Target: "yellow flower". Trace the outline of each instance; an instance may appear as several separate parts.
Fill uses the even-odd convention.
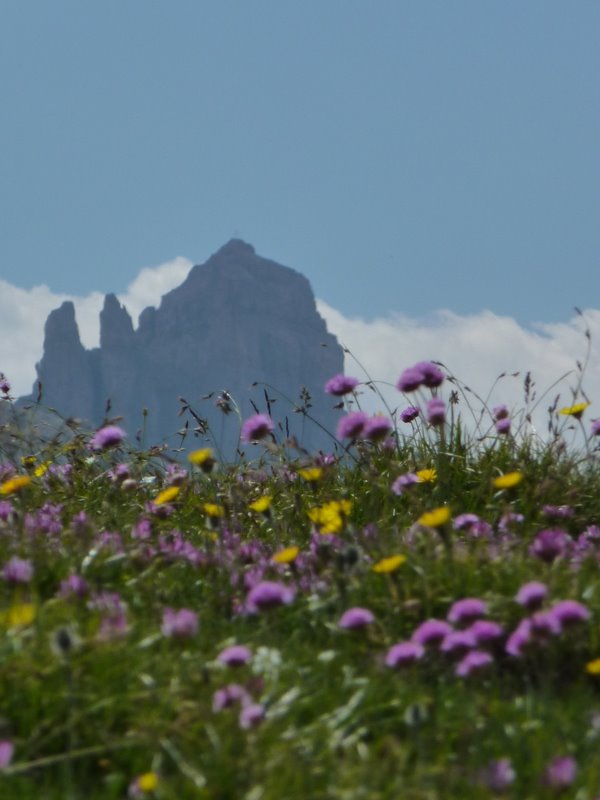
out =
[[[331,501],[320,506],[309,509],[308,515],[311,520],[316,526],[321,534],[336,534],[343,530],[345,523],[345,518],[350,514],[352,507],[351,501],[345,500],[339,501]]]
[[[30,476],[20,475],[9,479],[1,484],[0,485],[0,495],[7,495],[15,493],[26,487],[32,482]]]
[[[42,462],[42,463],[34,469],[34,475],[37,477],[42,477],[47,471],[52,462],[51,461]]]
[[[600,676],[600,658],[595,658],[597,659],[591,661],[587,663],[585,668],[587,673],[594,676]]]
[[[225,512],[223,506],[213,503],[205,503],[202,508],[209,517],[218,518],[223,517]]]
[[[21,457],[21,463],[25,468],[29,468],[33,467],[36,463],[37,459],[35,455],[30,455]]]
[[[159,781],[159,776],[154,772],[147,772],[139,776],[136,781],[137,788],[144,793],[149,793],[154,791],[158,787]]]
[[[168,503],[173,500],[178,496],[180,492],[180,488],[177,486],[172,486],[165,489],[159,493],[153,501],[155,505],[162,505]]]
[[[295,561],[300,551],[297,546],[291,546],[277,552],[273,555],[271,560],[275,563],[282,564],[286,564],[291,563]]]
[[[560,409],[559,414],[567,416],[572,416],[578,419],[582,416],[583,412],[589,407],[590,403],[588,402],[581,402],[571,406]]]
[[[0,612],[0,624],[9,629],[14,628],[20,628],[29,626],[35,618],[36,614],[36,609],[34,605],[30,603],[18,603],[10,606],[8,610]]]
[[[407,559],[405,555],[397,554],[382,559],[374,564],[372,568],[374,572],[381,573],[390,573],[396,571],[401,565],[405,563]]]
[[[210,472],[215,462],[213,452],[211,448],[203,448],[190,452],[188,455],[188,460],[193,464],[200,467],[203,471]]]
[[[322,477],[323,473],[323,469],[320,467],[311,467],[309,468],[304,468],[299,470],[298,473],[303,479],[309,482],[316,482]]]
[[[428,468],[419,470],[415,473],[420,483],[421,482],[428,483],[432,483],[436,481],[437,477],[437,471],[433,468]]]
[[[497,489],[505,489],[514,487],[520,483],[523,478],[523,474],[518,471],[507,473],[496,477],[493,481],[493,486]]]
[[[271,505],[272,501],[272,496],[268,495],[263,496],[258,498],[254,501],[249,504],[249,509],[260,513],[264,513],[268,511]]]
[[[450,508],[447,506],[443,506],[431,510],[421,515],[417,521],[422,526],[433,528],[441,527],[449,521],[451,514]]]

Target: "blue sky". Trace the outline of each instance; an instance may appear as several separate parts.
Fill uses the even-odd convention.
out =
[[[371,353],[397,360],[436,356],[434,343],[449,340],[456,355],[470,353],[466,368],[491,360],[492,369],[511,368],[513,358],[543,353],[549,339],[580,355],[570,339],[579,335],[572,307],[596,309],[600,300],[600,3],[595,0],[496,0],[375,0],[215,0],[107,0],[95,4],[72,0],[5,1],[0,6],[0,364],[18,386],[31,385],[46,313],[68,295],[78,299],[78,317],[84,341],[93,344],[99,293],[114,291],[135,308],[176,284],[191,263],[200,263],[234,235],[251,242],[259,252],[307,275],[332,327]],[[515,336],[496,342],[505,317]],[[380,338],[379,322],[395,335]],[[548,361],[558,368],[562,355]]]

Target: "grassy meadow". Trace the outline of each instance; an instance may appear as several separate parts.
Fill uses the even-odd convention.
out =
[[[374,416],[361,412],[361,397],[377,388],[348,376],[332,376],[325,389],[341,410],[328,452],[304,453],[271,421],[268,399],[252,418],[240,420],[232,398],[221,404],[227,423],[241,430],[238,458],[226,464],[192,408],[185,446],[141,448],[114,418],[92,433],[69,421],[68,434],[44,435],[33,408],[25,417],[15,406],[7,377],[0,380],[4,424],[0,428],[0,800],[113,800],[132,797],[213,800],[435,800],[439,798],[599,798],[600,792],[600,477],[596,443],[600,432],[578,380],[569,400],[552,402],[543,438],[531,431],[530,414],[537,403],[529,376],[525,377],[522,408],[492,407],[439,365],[425,361],[403,370],[398,379],[397,406]],[[298,410],[311,420],[307,398]]]

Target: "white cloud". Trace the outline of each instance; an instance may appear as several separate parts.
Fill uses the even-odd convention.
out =
[[[358,318],[349,318],[320,300],[317,307],[331,330],[348,350],[346,372],[362,379],[365,375],[354,359],[358,359],[378,383],[385,398],[394,407],[405,402],[393,386],[401,371],[418,360],[440,360],[461,381],[482,396],[486,396],[500,374],[508,373],[495,387],[490,403],[504,402],[516,409],[523,407],[523,378],[530,370],[539,396],[564,373],[570,376],[543,399],[534,420],[542,431],[546,422],[545,410],[557,392],[561,391],[561,404],[571,403],[570,387],[577,386],[576,360],[584,361],[586,356],[586,325],[591,335],[591,355],[583,386],[592,401],[591,417],[600,416],[600,310],[590,310],[565,322],[524,327],[511,318],[498,316],[489,311],[462,317],[449,311],[440,311],[425,320],[399,315],[369,321]],[[44,323],[50,311],[68,299],[74,301],[82,342],[87,347],[98,346],[99,316],[104,297],[96,291],[82,298],[54,293],[45,285],[27,291],[0,280],[0,368],[10,380],[16,395],[29,393],[35,379],[35,364],[42,356]],[[126,305],[135,323],[140,312],[148,305],[158,305],[162,296],[183,281],[193,264],[189,260],[179,257],[167,263],[142,269],[119,300]],[[367,408],[377,411],[381,404],[376,395],[368,391],[363,395]]]

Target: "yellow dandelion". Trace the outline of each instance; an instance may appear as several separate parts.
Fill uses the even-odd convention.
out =
[[[203,509],[208,516],[212,518],[219,518],[224,516],[225,512],[223,506],[213,503],[206,503],[203,505]]]
[[[299,547],[295,546],[291,546],[277,552],[273,555],[271,560],[275,563],[282,564],[286,564],[291,563],[295,561],[300,552]]]
[[[595,676],[600,676],[600,658],[596,658],[586,664],[585,669],[588,674]]]
[[[448,506],[443,506],[431,510],[421,515],[417,521],[422,526],[433,528],[441,527],[449,521],[452,512]]]
[[[43,462],[36,467],[33,474],[37,477],[42,477],[46,473],[52,462],[48,461]]]
[[[315,525],[321,534],[336,534],[342,531],[345,525],[345,518],[351,513],[352,507],[351,501],[346,500],[336,501],[331,501],[320,506],[309,509],[308,516]]]
[[[159,493],[153,501],[155,505],[162,505],[168,503],[176,498],[180,493],[180,488],[177,486],[172,486],[165,489]]]
[[[259,513],[264,513],[268,511],[271,505],[272,501],[272,496],[269,495],[265,495],[258,498],[254,501],[248,504],[249,509],[255,511]]]
[[[571,406],[560,409],[559,414],[567,416],[572,416],[578,419],[582,416],[583,412],[590,406],[590,402],[581,402]]]
[[[31,482],[31,477],[23,475],[18,475],[3,482],[0,486],[0,495],[9,495],[18,492],[29,485]]]
[[[316,482],[322,477],[323,473],[323,469],[320,467],[311,467],[309,468],[304,468],[299,470],[298,473],[299,476],[308,482]]]
[[[396,571],[399,567],[405,563],[407,559],[405,555],[397,554],[382,559],[375,563],[372,568],[375,573],[390,573]]]
[[[155,791],[159,783],[159,777],[157,773],[153,772],[148,772],[140,775],[136,781],[137,788],[144,793],[149,793]]]
[[[0,624],[9,629],[29,627],[36,617],[36,607],[30,603],[18,603],[10,606],[6,611],[0,612]]]
[[[213,451],[211,448],[202,448],[197,450],[193,451],[188,454],[188,460],[193,464],[200,467],[204,472],[210,472],[215,463]]]
[[[523,480],[523,474],[518,471],[513,471],[496,477],[493,481],[494,488],[499,489],[508,489],[516,486]]]
[[[437,471],[433,468],[428,468],[419,470],[415,473],[417,477],[419,482],[426,483],[432,483],[436,481],[437,477]]]

